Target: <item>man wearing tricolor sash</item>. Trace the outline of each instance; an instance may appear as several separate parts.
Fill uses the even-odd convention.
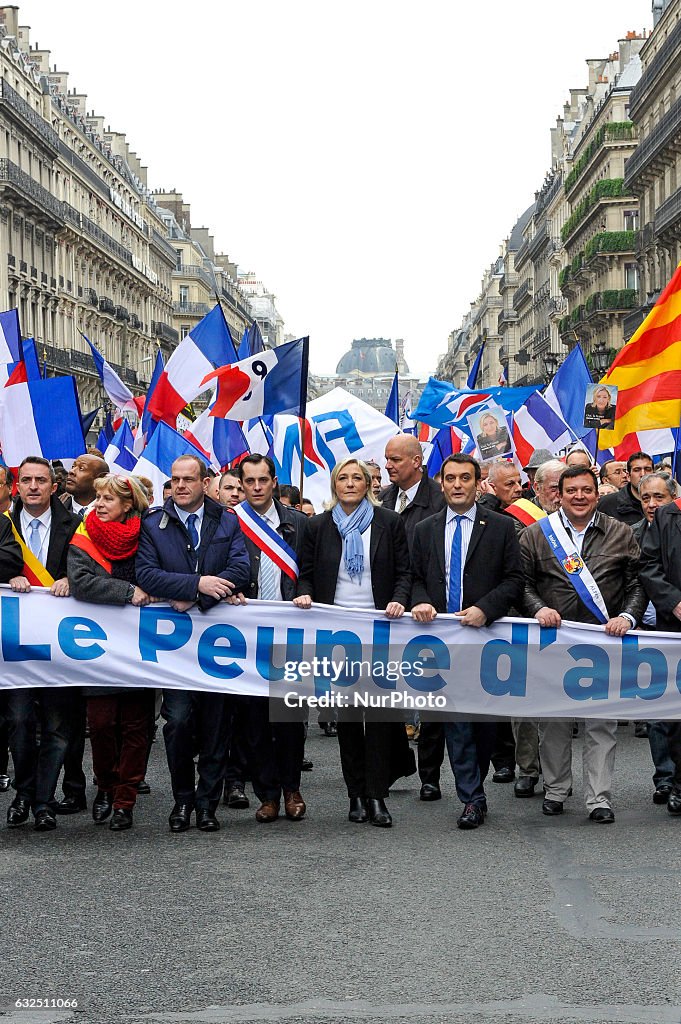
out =
[[[638,577],[640,551],[630,527],[597,512],[598,480],[591,470],[575,467],[564,471],[559,481],[561,508],[523,531],[520,542],[526,579],[524,597],[525,611],[546,628],[560,627],[563,618],[577,622],[601,624],[609,635],[622,636],[641,620],[647,602]],[[611,797],[616,741],[616,721],[586,719],[583,752],[584,785],[587,810],[591,819],[599,823],[614,822]],[[545,787],[544,814],[559,815],[572,788],[571,752],[573,723],[568,719],[550,719],[539,722],[540,755]],[[585,701],[590,687],[583,682]],[[585,668],[584,679],[590,678]]]
[[[264,600],[291,601],[295,596],[299,571],[298,560],[307,519],[302,513],[285,506],[274,497],[277,482],[274,463],[266,456],[254,453],[245,457],[238,466],[246,499],[234,509],[239,519],[250,560],[251,578],[244,596]],[[265,697],[249,697],[249,736],[252,784],[261,804],[255,814],[259,823],[270,823],[278,817],[282,795],[286,817],[293,821],[302,819],[307,808],[300,792],[301,768],[304,755],[305,729],[303,720],[269,723],[269,699]]]
[[[16,827],[27,821],[30,809],[34,811],[36,831],[49,831],[55,828],[54,795],[70,734],[77,697],[70,688],[14,688],[8,696],[9,742],[15,770],[16,796],[7,812],[8,826]],[[5,512],[22,555],[23,567],[9,582],[13,591],[26,594],[35,586],[47,588],[55,597],[67,597],[69,593],[66,566],[69,543],[80,521],[56,497],[56,476],[48,461],[40,457],[27,457],[21,464],[18,473],[18,495],[11,514]],[[40,724],[40,746],[36,745],[38,724]]]

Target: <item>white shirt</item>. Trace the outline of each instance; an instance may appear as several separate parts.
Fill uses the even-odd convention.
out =
[[[343,554],[341,556],[334,599],[334,603],[340,606],[375,609],[371,577],[370,552],[371,525],[361,534],[363,546],[364,564],[361,580],[358,576],[352,578],[348,575]]]
[[[204,505],[203,503],[199,508],[195,509],[193,513],[179,508],[175,504],[174,506],[178,516],[186,528],[188,517],[193,514],[197,516],[194,524],[198,537],[199,545],[201,538],[202,526],[204,514]]]
[[[262,589],[262,567],[263,559],[270,561],[276,582],[277,594],[281,594],[281,568],[262,551],[260,552],[260,566],[258,576],[258,592],[260,593]],[[273,501],[266,512],[262,514],[258,513],[263,520],[277,533],[280,525],[280,517]]]
[[[585,534],[594,521],[596,512],[582,531],[577,531],[576,527],[570,522],[563,509],[561,507],[558,511],[562,521],[569,535],[574,542],[578,553],[581,557]]]
[[[30,538],[33,531],[30,524],[36,518],[41,524],[39,528],[41,545],[39,553],[37,556],[42,565],[45,565],[49,546],[51,527],[51,508],[49,507],[41,516],[35,517],[28,513],[26,509],[22,508],[20,515],[21,530],[25,543],[30,548]]]
[[[415,484],[405,491],[399,489],[395,509],[398,510],[400,506],[400,500],[403,494],[406,494],[407,500],[405,507],[405,509],[410,506],[422,481],[418,480]]]
[[[80,516],[83,521],[94,507],[96,499],[85,505],[81,505],[72,497],[71,511],[75,514]]]
[[[444,542],[445,552],[445,563],[447,583],[447,595],[449,591],[449,584],[451,553],[452,543],[456,526],[455,517],[461,514],[461,571],[462,577],[473,527],[475,522],[477,506],[474,504],[467,512],[458,514],[450,506],[447,511]],[[461,578],[459,582],[460,590],[463,599]]]

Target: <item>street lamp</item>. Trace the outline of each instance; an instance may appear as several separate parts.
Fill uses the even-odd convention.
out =
[[[610,353],[603,341],[598,341],[592,349],[592,364],[595,375],[594,380],[598,381],[608,369],[610,364]]]
[[[546,384],[550,383],[558,369],[561,363],[560,357],[555,353],[549,350],[543,357],[546,375]]]

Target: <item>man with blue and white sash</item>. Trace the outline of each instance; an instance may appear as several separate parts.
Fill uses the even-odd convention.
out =
[[[638,579],[640,551],[630,527],[598,512],[598,481],[592,470],[578,467],[567,468],[559,479],[560,509],[524,530],[520,542],[526,580],[524,596],[525,611],[545,627],[559,627],[562,620],[601,624],[609,635],[622,636],[641,621],[647,600]],[[616,721],[585,719],[583,767],[586,808],[592,820],[599,823],[614,822],[611,798],[616,742]],[[572,722],[568,719],[548,719],[539,721],[540,755],[545,788],[544,815],[562,814],[564,802],[572,791]]]

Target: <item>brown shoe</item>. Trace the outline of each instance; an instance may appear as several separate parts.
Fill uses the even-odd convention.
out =
[[[306,805],[299,791],[284,791],[284,801],[286,817],[292,820],[300,820],[304,817],[306,810]]]
[[[261,823],[267,823],[272,822],[278,818],[279,814],[279,806],[278,802],[272,801],[264,801],[255,813],[256,820]]]

